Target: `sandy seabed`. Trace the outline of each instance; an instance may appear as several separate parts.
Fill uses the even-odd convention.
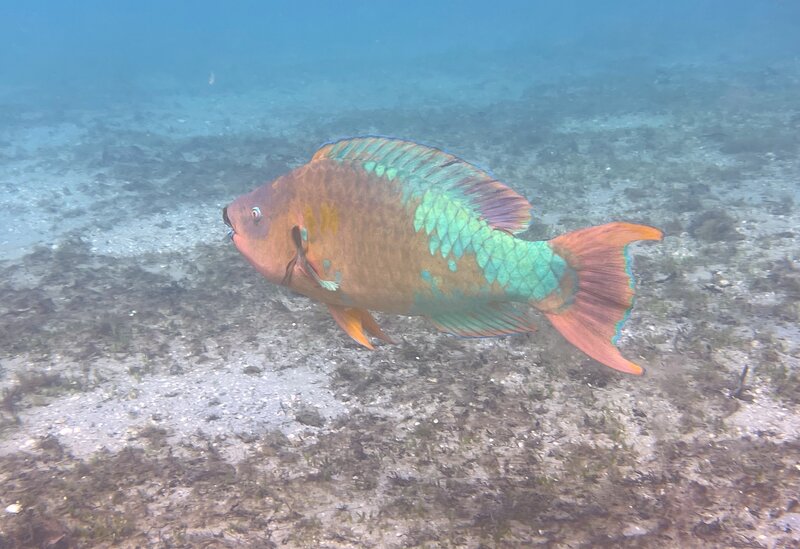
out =
[[[800,67],[795,63],[756,64],[733,71],[695,63],[643,68],[633,76],[613,69],[527,84],[502,71],[479,83],[434,71],[407,82],[310,81],[302,77],[245,93],[215,87],[77,107],[37,106],[18,90],[3,89],[0,114],[0,346],[0,547],[237,547],[797,547],[800,542],[800,270],[797,241],[800,222]],[[639,299],[619,346],[648,370],[643,379],[618,374],[581,355],[545,324],[532,336],[471,340],[440,335],[422,319],[379,316],[379,323],[400,343],[367,353],[342,334],[322,307],[265,283],[226,240],[219,209],[239,194],[306,161],[324,140],[369,133],[400,136],[439,146],[483,166],[531,200],[537,216],[525,239],[545,239],[575,228],[615,220],[642,222],[665,229],[664,242],[632,246]]]

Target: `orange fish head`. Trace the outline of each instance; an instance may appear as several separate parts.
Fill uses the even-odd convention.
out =
[[[235,246],[249,262],[271,282],[280,283],[284,276],[287,263],[292,258],[292,250],[285,234],[281,239],[275,226],[276,216],[279,212],[272,199],[272,186],[267,184],[239,197],[222,210],[223,221],[231,230],[230,235]]]

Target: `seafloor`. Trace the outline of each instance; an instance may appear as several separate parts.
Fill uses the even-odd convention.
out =
[[[0,391],[0,547],[521,547],[797,547],[800,542],[800,245],[800,65],[798,61],[742,64],[680,63],[658,66],[630,59],[590,73],[565,70],[559,78],[537,80],[532,66],[489,67],[480,79],[463,78],[456,67],[430,65],[403,81],[391,72],[324,76],[311,67],[239,92],[219,73],[214,87],[201,82],[193,89],[136,85],[126,95],[96,94],[76,103],[66,88],[63,101],[12,88],[0,89]],[[531,199],[538,216],[525,238],[541,239],[584,226],[620,219],[663,227],[665,241],[632,246],[638,285],[638,303],[620,341],[624,354],[647,367],[645,378],[627,376],[599,366],[568,345],[544,321],[535,336],[473,340],[440,335],[422,319],[379,316],[380,323],[400,344],[367,352],[345,337],[322,307],[264,282],[226,239],[219,208],[246,190],[304,162],[325,140],[366,133],[402,136],[445,148],[483,166]]]

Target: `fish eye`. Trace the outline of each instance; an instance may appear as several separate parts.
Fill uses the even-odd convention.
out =
[[[262,213],[259,207],[253,207],[251,210],[251,214],[254,221],[257,222],[262,218]]]

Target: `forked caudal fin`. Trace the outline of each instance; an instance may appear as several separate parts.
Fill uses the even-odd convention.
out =
[[[626,251],[627,245],[638,240],[660,240],[663,232],[652,227],[626,223],[617,222],[595,227],[591,227],[564,234],[549,241],[553,250],[566,260],[570,267],[562,283],[562,289],[573,293],[560,305],[544,312],[554,327],[571,343],[592,358],[612,368],[628,373],[640,375],[644,372],[640,366],[624,358],[615,345],[621,329],[632,307],[634,297],[633,280]],[[570,272],[574,273],[569,281]]]

